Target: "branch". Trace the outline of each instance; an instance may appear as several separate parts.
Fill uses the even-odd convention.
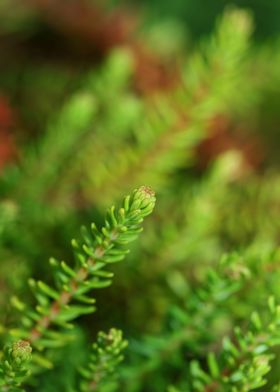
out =
[[[236,343],[227,338],[224,339],[223,348],[218,360],[213,352],[208,355],[208,372],[202,369],[199,363],[196,361],[191,362],[191,372],[193,379],[192,383],[194,391],[212,392],[225,391],[236,391],[247,392],[261,387],[266,384],[265,376],[271,370],[270,363],[274,357],[268,350],[280,344],[280,306],[276,306],[274,298],[272,296],[269,300],[270,319],[267,321],[262,321],[258,313],[254,312],[251,318],[251,325],[245,334],[238,326],[235,330]]]
[[[107,334],[103,332],[98,333],[97,343],[93,344],[93,348],[89,363],[85,369],[81,369],[81,374],[85,380],[80,383],[80,390],[83,392],[96,391],[100,392],[105,391],[109,384],[112,385],[114,382],[114,373],[117,366],[123,359],[122,351],[124,350],[127,345],[127,341],[123,340],[121,331],[112,328]]]
[[[82,232],[82,242],[72,241],[77,263],[72,267],[68,264],[53,259],[49,260],[54,270],[55,284],[54,288],[41,281],[30,280],[30,284],[38,303],[35,309],[26,309],[22,303],[18,300],[14,302],[17,307],[24,311],[21,328],[11,331],[11,335],[28,340],[36,348],[40,349],[57,347],[65,344],[65,337],[62,329],[71,328],[71,321],[83,314],[91,313],[95,311],[93,304],[95,300],[87,294],[93,289],[106,287],[111,284],[113,274],[105,269],[108,265],[122,260],[128,252],[127,244],[137,238],[142,229],[141,224],[144,218],[152,212],[155,204],[155,196],[149,187],[140,187],[124,199],[123,205],[117,212],[113,206],[108,212],[104,227],[100,230],[93,223],[90,231],[83,227]]]

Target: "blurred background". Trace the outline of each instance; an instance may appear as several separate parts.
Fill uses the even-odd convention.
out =
[[[224,0],[129,0],[1,0],[0,5],[0,243],[1,335],[16,318],[11,310],[8,299],[15,293],[31,299],[26,283],[29,276],[51,278],[47,261],[50,256],[68,260],[72,259],[70,240],[78,235],[80,225],[94,221],[101,225],[107,207],[120,201],[131,190],[143,184],[152,186],[157,193],[158,203],[153,217],[149,219],[139,243],[135,244],[126,262],[112,267],[116,275],[113,287],[97,293],[98,316],[83,319],[86,336],[94,336],[97,330],[115,326],[123,329],[132,340],[129,357],[133,364],[134,356],[149,355],[136,340],[143,335],[176,330],[180,323],[174,304],[181,306],[203,279],[207,268],[216,265],[222,254],[235,250],[245,252],[253,264],[257,255],[270,252],[279,245],[280,147],[280,0],[238,0],[229,2]],[[211,319],[216,341],[229,332],[236,322],[246,322],[248,313],[257,307],[259,298],[266,297],[268,286],[276,297],[280,295],[276,280],[268,279],[265,286],[252,286],[251,294],[242,294],[226,306],[222,318]],[[152,390],[148,373],[139,378],[138,390],[162,391],[168,377],[172,380],[179,378],[177,356],[166,371],[151,375],[157,380]],[[42,390],[50,390],[49,379],[41,377]],[[123,386],[122,390],[132,391],[131,386]],[[275,363],[275,376],[280,368]]]
[[[54,1],[48,0],[28,1],[2,0],[0,5],[1,35],[0,83],[1,91],[1,166],[16,156],[17,144],[25,143],[30,137],[32,140],[43,132],[43,124],[56,105],[62,103],[66,96],[79,87],[84,74],[90,70],[97,69],[110,55],[114,48],[127,46],[133,53],[133,82],[138,93],[149,94],[171,86],[176,82],[180,60],[185,59],[198,41],[202,40],[213,31],[217,19],[228,6],[235,5],[248,10],[252,15],[254,27],[252,45],[268,49],[268,42],[276,44],[280,30],[279,1],[273,0],[268,2],[263,0],[243,0],[237,1],[213,0],[206,3],[199,0],[149,1],[116,1]],[[277,60],[271,58],[277,68]],[[257,77],[269,77],[263,74]],[[15,124],[10,128],[9,123]]]

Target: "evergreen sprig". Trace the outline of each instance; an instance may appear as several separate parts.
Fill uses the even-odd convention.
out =
[[[81,374],[84,379],[80,384],[80,391],[85,392],[95,391],[102,392],[107,392],[115,390],[116,385],[113,375],[115,372],[117,366],[123,359],[122,351],[127,347],[127,343],[122,336],[122,331],[112,328],[108,333],[100,332],[99,331],[96,343],[93,344],[92,353],[87,367],[81,369]]]
[[[208,372],[202,369],[198,361],[193,361],[191,365],[191,374],[193,378],[192,386],[195,391],[212,392],[210,391],[247,392],[259,388],[266,384],[266,379],[265,377],[271,368],[270,363],[275,356],[268,350],[280,344],[280,306],[276,305],[274,297],[270,297],[269,302],[269,309],[270,315],[269,320],[262,320],[258,313],[254,312],[251,317],[251,322],[247,332],[242,331],[240,327],[235,327],[235,340],[224,338],[222,352],[217,360],[216,356],[212,351],[208,356]]]
[[[30,363],[32,349],[29,342],[24,340],[20,340],[5,348],[4,353],[0,366],[0,388],[1,392],[19,392],[24,390],[20,387],[21,383],[29,373],[28,366],[29,361]]]
[[[71,266],[63,261],[59,262],[54,259],[50,260],[54,272],[55,282],[54,288],[42,281],[30,280],[30,285],[37,301],[37,307],[33,308],[27,307],[17,299],[13,300],[14,305],[24,313],[21,327],[10,332],[12,336],[27,340],[31,343],[33,347],[40,350],[62,346],[69,338],[67,334],[63,334],[63,329],[72,327],[71,321],[83,314],[95,312],[95,308],[92,304],[96,301],[88,293],[93,289],[106,287],[111,284],[113,274],[105,269],[108,265],[122,260],[128,252],[127,244],[135,239],[142,230],[141,224],[144,218],[152,212],[155,204],[154,192],[148,187],[142,186],[124,199],[122,207],[117,210],[113,206],[108,212],[104,227],[99,229],[93,223],[90,231],[83,227],[81,243],[73,239],[72,243],[76,259],[75,266]]]
[[[242,289],[250,277],[250,272],[241,260],[239,254],[229,254],[223,256],[217,269],[210,268],[201,286],[194,292],[185,290],[185,302],[184,306],[173,306],[172,308],[168,331],[161,331],[160,336],[149,336],[143,341],[135,344],[135,351],[142,357],[142,361],[133,366],[124,369],[122,373],[122,380],[126,391],[141,391],[140,387],[143,379],[154,373],[168,362],[169,366],[179,358],[182,360],[181,353],[183,349],[189,350],[193,353],[199,354],[203,348],[208,346],[214,342],[219,337],[216,332],[211,330],[211,326],[218,320],[223,318],[230,311],[229,304],[230,300]],[[170,285],[174,287],[174,291],[179,292],[180,279],[172,279],[170,276]]]

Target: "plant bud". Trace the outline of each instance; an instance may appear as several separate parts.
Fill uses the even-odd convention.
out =
[[[19,340],[13,344],[9,351],[10,357],[13,362],[14,363],[18,366],[22,365],[25,361],[26,362],[30,361],[31,357],[32,347],[31,347],[29,342],[24,340]]]
[[[141,186],[141,187],[135,190],[133,196],[132,204],[131,207],[134,208],[140,209],[143,214],[143,216],[149,215],[152,211],[155,205],[156,200],[154,191],[149,187],[147,186]]]

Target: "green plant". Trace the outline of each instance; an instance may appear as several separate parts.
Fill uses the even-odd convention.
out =
[[[200,42],[190,42],[176,20],[169,23],[146,25],[132,34],[128,27],[136,21],[114,2],[106,8],[93,1],[28,1],[10,0],[0,5],[0,48],[5,54],[0,62],[0,285],[0,391],[77,392],[150,392],[279,391],[279,309],[280,297],[279,240],[280,236],[279,215],[280,179],[278,171],[279,159],[279,41],[258,42],[252,34],[254,24],[251,12],[230,7],[218,19],[214,31]],[[145,223],[145,232],[140,241],[134,241],[142,228],[142,220],[152,212],[156,200],[149,187],[138,188],[127,197],[119,209],[110,208],[104,222],[102,213],[104,206],[119,202],[119,198],[141,184],[149,184],[157,195],[157,208]],[[67,245],[82,224],[80,239],[72,240],[72,248]],[[116,263],[126,257],[126,263]]]
[[[31,359],[31,355],[32,349],[28,341],[20,340],[11,345],[11,347],[6,348],[5,352],[4,357],[2,361],[0,372],[2,378],[1,383],[1,391],[21,391],[20,385],[23,380],[28,374],[27,366]]]
[[[71,321],[84,314],[91,313],[96,310],[92,304],[96,301],[87,294],[90,290],[106,287],[111,284],[112,273],[106,270],[107,266],[123,259],[127,252],[126,244],[134,240],[141,230],[140,225],[145,217],[151,213],[155,203],[154,191],[147,187],[141,187],[125,198],[123,203],[123,207],[117,210],[113,207],[108,212],[104,227],[99,230],[93,223],[90,232],[83,228],[82,239],[80,245],[76,240],[72,241],[76,258],[76,265],[72,267],[68,264],[51,259],[50,262],[54,270],[55,289],[41,281],[29,280],[38,304],[34,307],[26,308],[24,304],[15,298],[14,303],[17,308],[23,312],[20,328],[11,330],[10,335],[15,339],[25,339],[13,344],[10,358],[19,357],[21,361],[21,353],[18,349],[24,342],[28,342],[40,352],[46,349],[52,349],[65,344],[70,337],[62,331],[72,327]],[[93,364],[91,368],[102,371],[107,370],[110,374],[110,367],[120,360],[118,353],[123,345],[120,341],[120,337],[116,331],[112,330],[107,339],[113,339],[113,344],[106,347],[106,338],[103,334],[99,335],[99,341],[105,340],[105,355],[112,353],[112,364],[109,360],[104,364],[102,353],[102,347],[96,346],[97,356],[92,356]],[[3,370],[9,365],[11,369],[7,376],[14,377],[12,372],[14,363],[3,358]],[[43,365],[39,355],[34,352],[33,361],[38,367]],[[4,387],[9,391],[9,385],[13,386],[12,380]],[[97,382],[95,373],[92,372],[93,383]],[[25,374],[15,372],[15,378]],[[84,385],[81,390],[86,390]],[[17,378],[14,385],[18,382]]]
[[[223,350],[220,357],[220,364],[217,360],[214,353],[208,354],[208,360],[209,374],[202,370],[197,362],[192,362],[191,367],[191,373],[194,379],[193,384],[194,390],[201,391],[210,391],[215,390],[220,391],[247,391],[257,389],[266,384],[265,376],[271,369],[270,363],[275,356],[267,352],[272,347],[280,343],[279,327],[280,317],[280,307],[275,305],[274,297],[269,298],[270,320],[263,323],[258,313],[254,312],[251,318],[251,325],[245,334],[240,328],[236,327],[235,332],[236,343],[226,338],[223,343]]]

